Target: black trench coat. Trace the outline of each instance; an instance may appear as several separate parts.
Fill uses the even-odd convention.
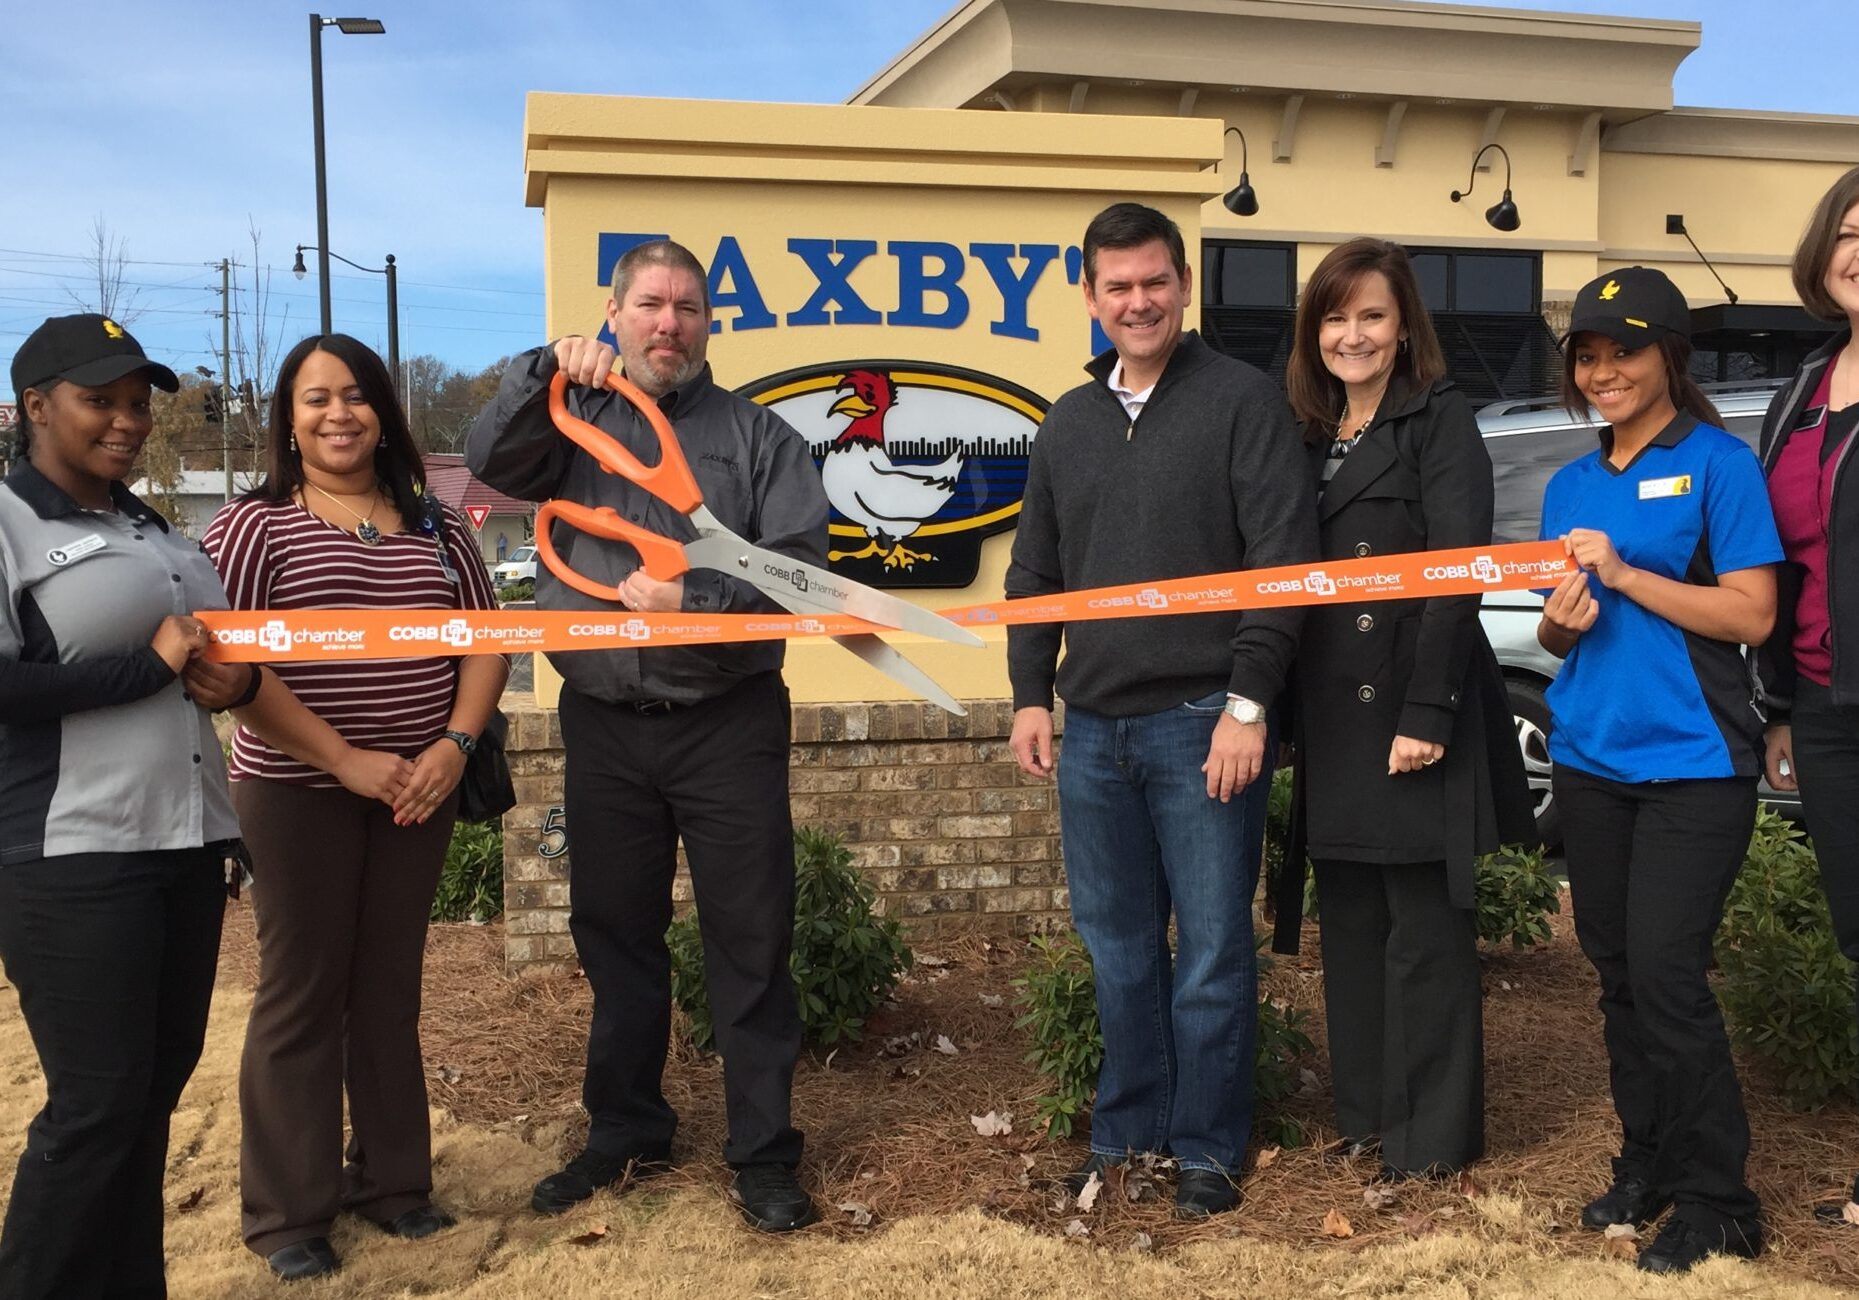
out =
[[[1445,861],[1453,905],[1472,907],[1475,858],[1506,843],[1534,841],[1533,810],[1500,668],[1478,619],[1478,596],[1376,601],[1314,607],[1308,612],[1293,675],[1293,734],[1296,747],[1292,831],[1277,895],[1276,951],[1297,952],[1306,856],[1372,864]],[[1493,513],[1492,467],[1468,401],[1445,379],[1424,390],[1391,390],[1373,424],[1337,470],[1319,505],[1320,555],[1329,560],[1484,545],[1490,542]],[[1387,757],[1396,734],[1445,745],[1444,759],[1417,772],[1389,776]],[[1325,443],[1311,447],[1314,484],[1328,447]]]

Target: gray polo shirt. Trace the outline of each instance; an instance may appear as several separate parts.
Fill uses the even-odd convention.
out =
[[[826,565],[828,503],[805,439],[774,412],[715,384],[707,364],[698,375],[657,399],[678,437],[705,503],[719,522],[753,543],[820,568]],[[547,408],[548,388],[557,368],[553,350],[543,347],[516,357],[503,376],[498,396],[476,419],[466,441],[466,462],[473,475],[510,495],[535,501],[555,497],[616,511],[621,517],[683,542],[696,537],[688,517],[624,478],[605,472],[593,458],[555,428]],[[608,703],[660,700],[690,703],[721,695],[748,676],[780,669],[786,643],[767,641],[700,646],[553,652],[548,656],[571,688]],[[658,462],[657,436],[629,402],[610,390],[575,387],[566,396],[569,409],[651,465]],[[560,525],[554,529],[553,543],[572,568],[596,582],[618,586],[639,564],[633,547]],[[694,613],[755,612],[779,608],[751,584],[713,569],[686,573],[683,610]],[[536,599],[539,609],[618,611],[619,605],[597,601],[565,585],[545,566],[538,566]]]
[[[238,837],[221,750],[208,713],[184,694],[180,679],[148,645],[165,616],[227,607],[220,581],[206,554],[126,489],[113,483],[114,511],[86,511],[28,463],[20,463],[0,486],[0,716],[0,865],[77,853],[154,851],[197,847]]]

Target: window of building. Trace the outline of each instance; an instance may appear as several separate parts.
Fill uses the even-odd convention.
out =
[[[1535,252],[1449,249],[1414,249],[1410,252],[1426,305],[1431,312],[1516,313],[1538,314],[1541,309],[1541,256]]]
[[[1292,244],[1211,240],[1203,242],[1203,269],[1200,296],[1204,306],[1257,307],[1293,307],[1296,293],[1296,246]]]

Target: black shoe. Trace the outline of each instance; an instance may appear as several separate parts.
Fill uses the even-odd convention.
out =
[[[1178,1179],[1175,1200],[1175,1216],[1182,1219],[1202,1219],[1235,1209],[1240,1201],[1240,1191],[1232,1179],[1219,1170],[1182,1169]]]
[[[584,1150],[559,1171],[543,1179],[536,1185],[532,1197],[532,1210],[545,1215],[559,1214],[589,1199],[598,1189],[618,1184],[630,1176],[636,1179],[651,1176],[669,1168],[669,1148],[641,1149],[625,1155],[610,1155],[589,1149]]]
[[[1853,1226],[1853,1222],[1846,1217],[1846,1208],[1850,1201],[1823,1201],[1814,1205],[1812,1211],[1814,1218],[1819,1225],[1844,1229]]]
[[[1458,1167],[1438,1164],[1415,1170],[1405,1169],[1383,1164],[1371,1178],[1371,1182],[1381,1184],[1393,1184],[1419,1182],[1443,1184],[1455,1181],[1462,1171]]]
[[[1653,1221],[1671,1204],[1671,1198],[1637,1175],[1628,1174],[1619,1176],[1607,1192],[1588,1203],[1582,1211],[1581,1222],[1584,1227],[1598,1231],[1615,1224],[1630,1224],[1637,1227]]]
[[[457,1220],[449,1213],[429,1203],[404,1212],[390,1222],[375,1225],[390,1235],[405,1239],[420,1239],[456,1225]]]
[[[266,1257],[267,1265],[276,1276],[285,1281],[307,1280],[332,1274],[340,1270],[340,1261],[327,1239],[319,1236],[298,1241],[273,1252]]]
[[[1082,1164],[1064,1177],[1064,1185],[1074,1197],[1081,1194],[1094,1174],[1099,1180],[1100,1184],[1106,1180],[1106,1170],[1123,1165],[1126,1158],[1121,1155],[1109,1155],[1093,1151]]]
[[[1685,1273],[1711,1255],[1722,1254],[1752,1259],[1761,1252],[1762,1236],[1759,1225],[1733,1226],[1726,1228],[1702,1228],[1679,1216],[1674,1216],[1660,1232],[1653,1242],[1639,1254],[1637,1265],[1640,1270],[1658,1273]]]
[[[751,1164],[740,1167],[735,1174],[732,1193],[746,1219],[755,1227],[765,1232],[784,1232],[796,1230],[816,1221],[818,1215],[812,1199],[800,1185],[792,1169],[782,1164]]]

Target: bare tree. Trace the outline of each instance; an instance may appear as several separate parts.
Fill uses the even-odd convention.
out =
[[[271,271],[263,264],[261,232],[247,219],[252,251],[249,288],[242,299],[236,283],[233,291],[232,350],[228,380],[231,391],[229,409],[222,413],[235,454],[243,450],[252,473],[262,477],[270,398],[282,349],[280,339],[288,332],[289,310],[288,303],[274,320],[271,302]]]
[[[90,248],[84,258],[87,269],[94,277],[94,284],[83,292],[67,289],[66,293],[80,310],[97,312],[121,323],[131,323],[144,312],[139,304],[142,291],[127,281],[126,239],[119,235],[112,235],[102,215],[98,214],[93,220]]]

